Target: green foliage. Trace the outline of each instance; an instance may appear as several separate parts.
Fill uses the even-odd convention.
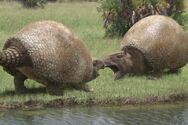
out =
[[[21,3],[22,1],[23,6],[27,8],[38,7],[42,7],[43,9],[45,3],[46,5],[47,1],[48,0],[20,0]]]
[[[128,24],[129,22],[129,20],[127,16],[131,12],[132,8],[132,3],[128,1],[125,5],[124,9],[125,8],[126,9],[124,14],[122,14],[122,9],[123,9],[120,4],[120,1],[116,0],[101,0],[101,5],[102,6],[98,7],[98,11],[103,13],[104,22],[104,26],[106,29],[106,34],[111,36],[115,36],[122,35],[130,28]]]
[[[55,0],[58,2],[95,2],[99,0],[97,0]]]
[[[128,30],[128,29],[138,21],[141,19],[150,15],[160,14],[161,15],[171,16],[175,19],[178,19],[178,15],[180,15],[180,12],[181,14],[184,7],[183,4],[184,0],[101,0],[100,2],[100,6],[98,7],[98,11],[103,14],[102,15],[104,22],[104,27],[106,30],[106,35],[109,36],[123,36]],[[179,21],[181,24],[181,20],[176,20]]]
[[[107,104],[115,102],[117,104],[122,104],[129,103],[131,98],[135,99],[137,101],[147,100],[149,104],[150,97],[155,99],[159,101],[166,101],[174,95],[178,97],[178,95],[188,94],[188,66],[185,66],[180,74],[176,75],[163,75],[161,79],[156,81],[147,80],[145,76],[124,77],[122,80],[117,81],[113,81],[113,72],[109,69],[104,69],[99,72],[100,76],[96,79],[88,83],[87,84],[94,89],[94,92],[88,93],[77,91],[65,91],[65,95],[62,97],[56,96],[52,96],[48,94],[41,91],[37,93],[15,94],[14,91],[13,77],[4,71],[0,67],[0,104],[19,104],[17,103],[25,104],[25,102],[37,101],[48,102],[53,100],[66,99],[69,101],[72,99],[74,103],[75,102],[79,104],[86,104],[91,101],[94,103],[103,104]],[[87,2],[78,3],[80,2],[70,3],[50,3],[43,9],[20,9],[20,4],[15,2],[11,3],[2,2],[0,5],[0,48],[2,48],[5,41],[17,32],[22,28],[30,23],[41,20],[52,20],[57,21],[62,23],[74,31],[83,41],[87,47],[90,51],[92,56],[99,58],[119,50],[119,43],[120,39],[118,38],[110,39],[112,38],[103,38],[104,34],[104,30],[101,26],[100,19],[101,19],[97,11],[96,13],[96,8],[100,4]],[[27,80],[25,84],[28,88],[37,88],[41,85],[35,81]],[[186,24],[188,24],[188,14],[182,14],[183,18]],[[66,101],[61,104],[67,103]],[[186,27],[188,31],[188,27]]]

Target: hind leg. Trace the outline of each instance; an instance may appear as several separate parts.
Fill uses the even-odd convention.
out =
[[[179,69],[168,69],[170,70],[166,73],[171,74],[178,74],[182,71]]]
[[[16,92],[21,93],[27,92],[26,91],[27,89],[24,85],[24,81],[28,78],[26,76],[19,72],[15,74],[17,75],[14,76],[14,83]]]
[[[64,94],[63,88],[60,87],[54,84],[48,84],[46,87],[47,94],[48,92],[50,95],[63,96]]]

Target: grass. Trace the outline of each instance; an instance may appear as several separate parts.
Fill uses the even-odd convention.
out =
[[[52,105],[59,104],[59,105],[75,103],[76,104],[116,104],[139,103],[148,103],[170,101],[176,100],[183,99],[187,98],[188,92],[188,66],[185,66],[182,71],[179,75],[164,75],[160,80],[154,81],[147,80],[145,76],[128,77],[128,76],[121,80],[117,81],[113,81],[113,72],[109,69],[101,70],[100,75],[97,79],[88,83],[95,91],[92,93],[88,93],[77,91],[66,91],[64,97],[53,96],[49,95],[42,89],[36,90],[36,92],[31,91],[31,93],[18,95],[14,93],[13,77],[8,74],[1,69],[0,70],[0,102],[1,106],[5,105],[20,104],[27,104],[32,101],[36,102],[38,101],[44,103],[48,105]],[[0,7],[0,45],[1,49],[6,40],[12,35],[18,31],[23,27],[29,23],[40,20],[53,20],[61,22],[74,31],[84,42],[89,49],[93,57],[101,58],[108,54],[112,53],[119,50],[119,44],[122,38],[104,38],[104,30],[102,26],[102,21],[100,15],[95,8],[99,5],[94,2],[72,3],[50,3],[43,9],[24,9],[19,3],[13,2],[1,2]],[[25,85],[29,88],[36,88],[41,85],[31,80],[27,80]],[[184,24],[188,23],[188,15],[185,13],[182,17],[184,20]]]

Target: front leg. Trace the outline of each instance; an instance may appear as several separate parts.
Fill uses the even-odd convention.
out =
[[[82,84],[77,84],[73,85],[73,87],[74,89],[86,92],[91,92],[95,91],[86,84],[84,83]]]
[[[147,78],[149,80],[159,80],[162,76],[162,71],[158,70],[151,72]]]

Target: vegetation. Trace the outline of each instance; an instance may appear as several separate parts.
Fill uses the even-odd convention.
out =
[[[47,2],[82,2],[86,1],[91,2],[95,2],[99,0],[0,0],[0,2],[9,2],[18,1],[24,6],[22,7],[29,8],[36,8],[37,7],[44,8]]]
[[[147,80],[145,76],[141,76],[129,77],[127,75],[124,79],[117,81],[113,81],[113,72],[109,69],[101,70],[100,75],[97,79],[88,83],[94,90],[94,92],[88,93],[77,91],[66,91],[64,97],[52,96],[45,92],[45,89],[37,89],[37,88],[42,86],[35,81],[29,80],[26,81],[26,86],[29,88],[36,88],[36,89],[32,89],[26,94],[21,94],[21,95],[14,93],[13,77],[12,77],[1,69],[0,70],[0,107],[8,107],[14,105],[20,107],[24,105],[31,107],[31,103],[38,105],[39,104],[44,104],[50,106],[59,106],[71,104],[114,104],[143,103],[152,103],[169,101],[180,100],[186,99],[188,94],[188,68],[187,66],[183,68],[181,73],[177,75],[165,75],[159,80],[155,81]],[[93,57],[101,58],[109,54],[119,50],[119,42],[122,40],[118,38],[111,39],[109,38],[104,38],[105,31],[102,26],[100,14],[97,12],[96,7],[100,5],[94,2],[74,3],[50,3],[43,9],[23,9],[19,3],[13,3],[1,2],[0,7],[0,49],[6,40],[11,36],[18,31],[23,27],[29,23],[40,20],[53,20],[58,21],[64,24],[73,30],[84,42],[89,49]],[[188,24],[188,14],[182,14],[183,23]]]
[[[150,15],[154,15],[157,14],[171,16],[175,19],[181,23],[181,20],[177,17],[183,12],[184,4],[184,0],[101,0],[101,4],[98,9],[98,11],[102,13],[102,15],[104,22],[104,27],[106,30],[106,35],[109,36],[123,36],[129,28],[141,19]]]
[[[27,8],[40,7],[44,8],[44,4],[48,3],[47,2],[47,0],[19,0],[23,5],[23,6]]]

